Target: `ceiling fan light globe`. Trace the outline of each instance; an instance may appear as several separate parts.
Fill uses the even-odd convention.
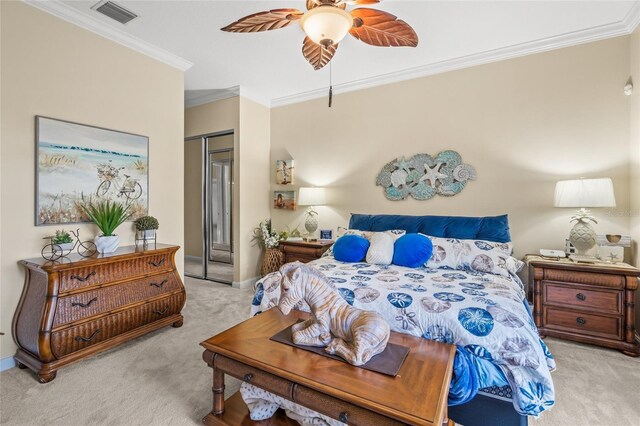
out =
[[[346,35],[353,24],[353,19],[349,13],[335,6],[326,5],[314,8],[305,13],[300,20],[300,24],[303,30],[310,39],[315,43],[326,47],[340,42]]]

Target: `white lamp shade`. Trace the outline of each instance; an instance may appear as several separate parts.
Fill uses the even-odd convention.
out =
[[[565,180],[557,182],[555,189],[554,206],[559,207],[588,208],[601,207],[615,207],[616,204],[612,180],[609,178],[600,178],[598,179],[587,179]]]
[[[339,43],[346,35],[353,24],[353,19],[349,13],[337,7],[331,6],[318,6],[306,12],[300,21],[300,25],[309,38],[317,44],[325,46]]]
[[[324,188],[310,187],[301,187],[299,190],[299,198],[298,205],[317,206],[326,204],[326,196]]]

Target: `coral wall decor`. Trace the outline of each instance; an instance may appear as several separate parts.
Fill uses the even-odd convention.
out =
[[[407,160],[403,157],[397,158],[386,164],[376,178],[376,184],[385,188],[385,196],[391,200],[403,200],[410,195],[416,200],[427,200],[433,198],[436,194],[444,196],[454,196],[463,190],[469,180],[475,180],[477,176],[475,168],[468,164],[463,164],[461,156],[455,151],[447,150],[441,152],[434,157],[427,154],[416,154]]]

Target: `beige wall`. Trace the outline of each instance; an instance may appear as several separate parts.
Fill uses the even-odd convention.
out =
[[[234,284],[247,286],[259,275],[261,253],[258,247],[254,246],[251,241],[253,230],[261,220],[269,217],[269,161],[270,139],[270,109],[241,96],[185,109],[185,138],[228,130],[234,130],[235,139],[234,144],[234,175],[233,235],[235,256],[234,273]]]
[[[16,261],[39,256],[43,242],[41,238],[51,233],[53,227],[34,227],[34,115],[42,115],[149,136],[150,164],[150,213],[158,218],[160,224],[159,237],[164,242],[182,245],[183,233],[183,73],[175,69],[31,7],[21,2],[1,2],[1,49],[2,53],[1,76],[1,194],[0,277],[1,281],[0,330],[6,334],[0,338],[0,356],[11,356],[15,349],[11,336],[10,324],[21,291],[24,275]],[[123,245],[134,243],[133,225],[128,221],[117,230]],[[86,239],[95,236],[98,230],[92,225],[81,225],[81,233]],[[181,255],[178,260],[179,272],[183,271]]]
[[[640,266],[640,250],[638,250],[638,245],[640,241],[640,27],[630,36],[630,75],[635,87],[630,99],[631,106],[630,111],[630,170],[631,174],[630,187],[630,215],[631,235],[634,242],[634,250],[633,261],[635,266]],[[636,291],[636,332],[640,331],[640,291]]]
[[[262,221],[270,217],[270,201],[269,197],[270,177],[270,132],[271,120],[270,109],[241,96],[240,101],[240,148],[236,156],[240,169],[240,173],[236,179],[236,185],[240,185],[240,237],[243,249],[240,253],[240,282],[246,284],[260,275],[261,252],[259,247],[251,243],[254,228]]]
[[[557,180],[565,178],[610,176],[613,180],[618,204],[612,215],[607,209],[594,209],[599,222],[595,230],[604,233],[629,232],[629,217],[621,213],[629,210],[629,103],[621,89],[629,74],[629,36],[612,39],[335,96],[332,109],[328,108],[326,98],[273,109],[271,125],[271,171],[270,182],[274,182],[275,159],[295,158],[296,162],[296,187],[308,185],[327,186],[329,205],[319,208],[319,228],[332,228],[348,224],[349,212],[481,216],[509,213],[516,256],[546,248],[563,248],[571,226],[569,220],[572,210],[553,208],[554,185]],[[470,183],[460,194],[450,198],[438,197],[428,201],[407,200],[392,202],[384,197],[382,187],[375,187],[375,177],[385,163],[397,157],[423,153],[435,154],[446,149],[458,150],[464,161],[477,168],[478,180]],[[274,223],[279,230],[286,225],[304,230],[304,208],[292,212],[271,210]],[[272,183],[272,189],[285,189]]]

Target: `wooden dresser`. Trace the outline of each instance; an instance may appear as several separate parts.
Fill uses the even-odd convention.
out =
[[[535,255],[530,255],[525,258],[530,267],[530,278],[533,282],[534,320],[541,336],[551,336],[618,349],[628,356],[640,356],[640,346],[635,337],[634,293],[638,287],[639,270],[625,263],[611,264],[578,264],[568,259],[554,260],[547,260]]]
[[[332,240],[319,240],[314,242],[296,241],[280,241],[280,248],[283,252],[285,256],[284,262],[286,263],[298,261],[305,263],[318,259],[333,245],[334,241]]]
[[[18,367],[32,369],[38,374],[40,382],[45,383],[55,379],[58,369],[68,364],[113,347],[149,332],[168,325],[180,327],[184,321],[180,312],[185,302],[185,289],[175,266],[175,253],[180,247],[158,244],[155,249],[142,250],[132,246],[122,247],[113,253],[84,258],[76,254],[52,263],[41,258],[20,261],[26,270],[25,284],[12,324],[13,337],[18,347],[15,357]]]

